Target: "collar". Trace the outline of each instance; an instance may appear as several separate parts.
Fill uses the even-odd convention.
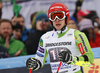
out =
[[[61,30],[56,30],[58,31],[53,30],[57,33],[57,34],[62,33],[66,31],[67,31],[68,28],[66,27],[63,31]]]
[[[0,43],[5,43],[5,40],[1,38],[0,39]],[[9,43],[10,43],[16,39],[12,38],[10,40],[9,38]]]

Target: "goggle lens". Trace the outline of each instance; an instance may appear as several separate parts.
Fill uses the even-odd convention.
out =
[[[55,20],[56,16],[60,19],[63,19],[64,17],[64,12],[60,11],[56,11],[58,12],[53,12],[50,14],[51,20]]]

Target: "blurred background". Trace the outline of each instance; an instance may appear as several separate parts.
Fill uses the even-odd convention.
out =
[[[41,11],[42,10],[47,12],[50,5],[56,2],[61,2],[67,5],[69,9],[71,17],[75,11],[76,7],[77,6],[75,5],[80,6],[83,11],[85,9],[92,10],[96,11],[99,17],[100,17],[100,13],[99,4],[100,1],[98,0],[81,0],[79,1],[83,1],[81,6],[81,3],[77,3],[76,5],[76,2],[78,0],[16,0],[16,2],[17,4],[22,6],[22,10],[21,8],[20,13],[21,14],[24,16],[26,24],[24,25],[28,26],[30,23],[30,15],[35,12]],[[13,12],[13,6],[11,0],[2,0],[3,2],[2,14],[2,18],[4,18],[11,19],[14,13]],[[29,28],[31,27],[26,27]]]

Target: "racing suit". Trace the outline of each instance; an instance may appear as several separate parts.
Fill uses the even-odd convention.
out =
[[[42,36],[40,39],[38,49],[36,53],[36,59],[38,59],[41,63],[43,68],[43,66],[44,66],[47,55],[49,55],[50,62],[52,73],[56,73],[60,62],[59,63],[58,56],[59,52],[63,50],[70,50],[70,53],[71,51],[73,57],[77,56],[79,61],[83,61],[83,62],[87,61],[91,63],[92,65],[94,58],[94,56],[88,41],[87,38],[84,33],[81,32],[77,30],[71,29],[70,29],[66,27],[66,28],[61,34],[61,31],[55,31],[53,30],[48,32],[43,35]],[[79,65],[71,65],[66,63],[62,63],[60,68],[59,73],[81,73],[81,70]]]

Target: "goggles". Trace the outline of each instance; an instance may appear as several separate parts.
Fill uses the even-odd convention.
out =
[[[49,20],[45,19],[43,19],[42,22],[49,22]]]
[[[66,16],[65,17],[65,12],[63,11],[55,11],[57,12],[52,12],[49,14],[50,18],[48,18],[52,21],[55,21],[57,17],[59,20],[63,20]]]

